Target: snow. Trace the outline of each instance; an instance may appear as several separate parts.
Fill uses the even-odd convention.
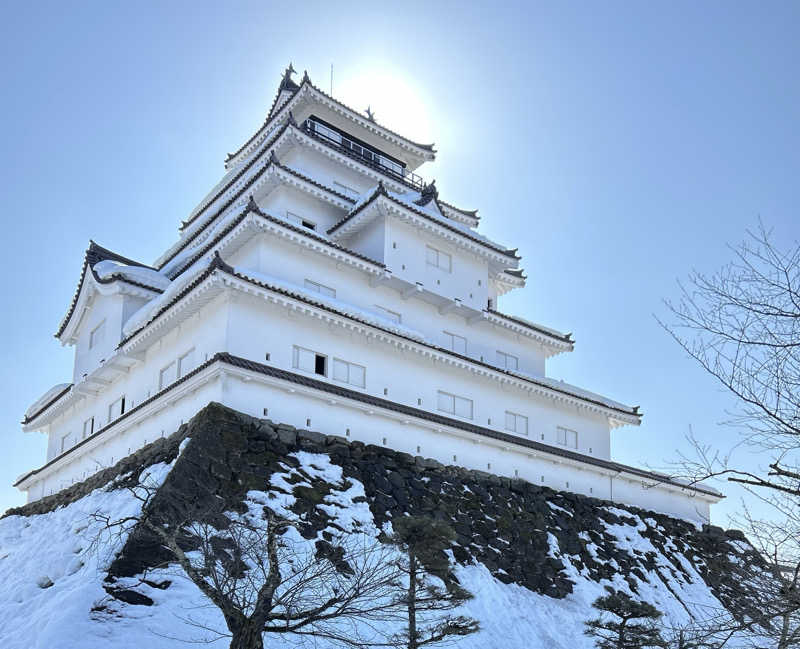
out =
[[[121,489],[112,491],[98,489],[76,502],[46,514],[31,516],[10,516],[0,521],[0,582],[3,586],[0,597],[0,644],[5,649],[46,649],[108,647],[107,630],[94,621],[91,610],[106,594],[102,586],[103,573],[124,543],[127,534],[107,535],[102,532],[102,526],[91,517],[95,512],[104,512],[116,519],[138,515],[141,503],[129,491]],[[150,484],[160,484],[170,467],[161,464],[149,468]],[[134,647],[138,643],[119,640],[115,647]]]
[[[59,394],[72,385],[69,383],[61,383],[52,387],[31,405],[26,411],[24,417],[27,419],[38,412],[44,406]]]
[[[162,290],[166,289],[171,283],[168,277],[160,272],[153,269],[139,266],[122,264],[109,259],[98,262],[94,265],[93,270],[100,279],[108,279],[116,275],[132,281],[140,283]]]
[[[157,312],[164,306],[169,303],[188,285],[198,276],[206,270],[207,264],[203,264],[195,268],[193,272],[184,274],[170,284],[166,290],[154,299],[148,302],[135,312],[131,316],[126,322],[123,327],[123,335],[129,336],[143,326],[150,322]]]
[[[148,572],[147,578],[155,583],[169,578],[171,585],[165,589],[154,588],[131,577],[119,585],[133,587],[153,600],[153,606],[133,606],[111,599],[101,586],[108,564],[124,543],[124,537],[102,535],[90,515],[99,510],[114,517],[137,516],[140,503],[125,489],[107,491],[100,488],[75,503],[46,514],[0,519],[0,583],[4,584],[0,601],[0,645],[5,649],[96,649],[156,646],[162,649],[185,648],[187,640],[200,642],[217,641],[210,646],[225,647],[228,641],[208,629],[226,629],[221,615],[176,566]],[[501,583],[482,563],[454,567],[459,582],[475,596],[455,612],[478,619],[482,631],[458,640],[459,649],[527,649],[534,646],[552,649],[592,649],[593,640],[583,635],[584,622],[596,614],[591,604],[609,585],[662,610],[667,626],[677,627],[689,622],[689,612],[700,618],[720,612],[721,606],[689,560],[673,550],[668,558],[643,534],[654,521],[617,507],[606,508],[621,517],[618,524],[603,523],[619,549],[632,553],[652,553],[656,568],[645,573],[645,581],[630,575],[638,586],[635,594],[621,574],[597,584],[576,568],[571,557],[561,551],[556,536],[548,533],[549,555],[561,561],[565,574],[574,584],[573,592],[561,600],[538,594],[518,585]],[[314,542],[326,532],[348,531],[366,545],[375,544],[378,531],[359,481],[343,476],[342,469],[332,463],[329,456],[300,451],[291,455],[300,466],[287,462],[265,482],[263,490],[251,490],[246,496],[247,515],[255,518],[265,504],[291,521],[303,522],[292,509],[296,499],[291,492],[299,485],[330,484],[327,494],[318,507],[331,517],[328,528],[307,541],[292,527],[287,533],[301,552],[313,552]],[[159,485],[171,467],[157,464],[149,469],[149,481]],[[266,645],[278,649],[296,646],[291,636],[270,637]],[[399,622],[385,624],[383,630],[395,631]],[[588,552],[598,557],[597,547],[589,541]],[[671,558],[683,566],[684,573],[675,570]],[[316,649],[334,649],[321,640]],[[742,647],[743,643],[731,642],[727,647]]]
[[[236,267],[235,271],[240,275],[271,287],[283,290],[324,305],[343,313],[382,328],[416,340],[425,341],[425,336],[420,332],[395,322],[377,313],[365,310],[342,300],[324,295],[300,285],[280,279],[274,276],[246,268]]]

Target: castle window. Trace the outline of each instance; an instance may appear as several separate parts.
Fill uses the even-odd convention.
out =
[[[336,358],[333,361],[333,380],[345,383],[361,388],[365,388],[365,367]]]
[[[304,219],[302,220],[301,221],[301,225],[306,228],[312,230],[316,230],[316,224],[310,221]]]
[[[295,346],[293,348],[293,367],[306,372],[317,374],[323,376],[327,376],[327,357],[323,355],[307,349]]]
[[[183,377],[191,371],[195,366],[195,349],[192,348],[178,358],[177,378]]]
[[[466,355],[467,351],[467,338],[445,331],[443,332],[445,339],[447,348],[457,353]]]
[[[91,349],[95,347],[100,344],[103,340],[105,335],[105,329],[106,321],[104,320],[96,326],[90,333],[89,340],[89,348]]]
[[[94,433],[94,418],[93,416],[84,421],[83,426],[83,430],[82,434],[83,438],[88,437]]]
[[[401,323],[402,317],[400,313],[390,310],[378,305],[373,305],[376,312],[385,318],[395,323]]]
[[[438,391],[438,410],[464,418],[469,419],[473,419],[473,401],[469,399],[441,391]]]
[[[161,390],[172,383],[177,379],[177,362],[173,361],[162,369],[159,374],[159,390]]]
[[[431,246],[426,246],[426,261],[428,265],[438,268],[448,273],[452,272],[452,259],[451,255],[435,248]]]
[[[125,411],[125,398],[126,397],[122,396],[110,404],[108,410],[108,422],[111,423],[122,415]]]
[[[515,371],[519,369],[519,362],[518,357],[499,350],[496,352],[497,364],[502,368]]]
[[[506,411],[505,416],[505,429],[518,434],[528,436],[528,417],[510,411]]]
[[[327,297],[336,298],[336,293],[335,289],[329,287],[305,278],[304,287]]]
[[[578,449],[577,435],[578,436],[576,431],[561,427],[557,427],[557,443],[565,447]]]
[[[61,437],[60,452],[63,453],[70,445],[70,441],[71,433],[69,433]]]

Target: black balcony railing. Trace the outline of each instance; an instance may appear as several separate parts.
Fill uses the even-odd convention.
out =
[[[302,124],[302,130],[313,137],[320,140],[344,154],[416,190],[421,191],[425,184],[422,177],[406,169],[396,162],[352,140],[314,119],[306,119]]]

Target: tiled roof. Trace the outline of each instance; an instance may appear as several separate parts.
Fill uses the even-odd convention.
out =
[[[544,327],[538,326],[533,323],[498,311],[493,309],[487,309],[487,312],[515,323],[521,326],[556,339],[569,344],[575,344],[571,333],[562,334]]]
[[[105,284],[120,280],[135,286],[160,293],[160,289],[126,278],[121,278],[116,274],[104,279],[99,277],[94,271],[94,266],[101,261],[111,260],[125,265],[134,266],[155,270],[150,266],[134,260],[127,258],[101,246],[90,240],[90,245],[86,251],[79,281],[67,312],[62,321],[54,337],[60,337],[66,328],[75,310],[87,269],[91,272],[95,281]]]
[[[253,285],[263,288],[348,319],[435,351],[539,387],[549,391],[564,395],[609,411],[640,419],[643,415],[638,411],[638,407],[632,408],[615,405],[602,401],[587,394],[576,392],[552,383],[538,380],[534,377],[497,367],[491,364],[427,342],[421,341],[383,327],[367,320],[332,307],[322,302],[311,299],[301,294],[254,279],[225,264],[217,254],[207,269],[165,305],[144,324],[124,339],[119,345],[120,348],[182,299],[218,269]]]
[[[518,260],[517,249],[506,249],[500,246],[494,245],[463,230],[453,226],[444,221],[434,218],[425,212],[393,197],[386,190],[382,182],[380,182],[372,196],[361,205],[329,229],[327,234],[331,234],[340,228],[360,213],[381,195],[390,201],[442,227],[458,234],[476,243],[508,257]]]
[[[649,480],[688,489],[717,497],[722,495],[715,490],[697,485],[688,485],[665,475],[590,456],[476,425],[470,422],[449,417],[353,390],[337,385],[226,353],[218,353],[191,372],[122,415],[50,462],[20,478],[15,485],[38,473],[131,415],[172,390],[214,363],[222,363],[235,367],[363,403],[441,425],[462,430],[480,436],[519,446],[544,453],[618,472],[631,474]]]
[[[330,101],[360,117],[359,112],[327,94],[311,82],[306,71],[300,85],[297,84],[290,79],[287,85],[285,74],[283,78],[271,107],[264,122],[248,140],[233,153],[228,155],[226,162],[236,157],[254,141],[258,136],[272,121],[279,113],[272,113],[282,92],[287,90],[293,93],[287,100],[287,104],[292,100],[302,87],[303,85],[307,85]],[[390,134],[411,144],[419,149],[428,151],[434,153],[434,145],[417,143],[381,125],[376,125],[381,129]]]
[[[26,425],[38,417],[42,413],[59,400],[71,390],[74,384],[70,384],[62,390],[34,413],[29,416],[25,416],[21,423],[22,425]]]
[[[222,206],[215,213],[202,228],[186,239],[178,249],[166,260],[160,265],[161,269],[187,246],[201,233],[226,209],[246,192],[270,167],[274,166],[296,177],[345,201],[352,202],[351,198],[335,190],[324,185],[293,169],[278,162],[274,154],[260,171],[256,174]],[[368,261],[372,260],[331,241],[315,235],[314,237],[344,251],[363,258]],[[262,215],[274,221],[275,219],[259,211]],[[286,223],[287,227],[291,228],[290,224]],[[226,228],[226,232],[231,229]]]
[[[327,246],[345,253],[381,268],[385,268],[384,264],[321,236],[306,228],[299,227],[287,221],[276,218],[261,210],[255,203],[251,196],[250,201],[240,215],[221,231],[210,241],[203,246],[177,270],[173,277],[177,278],[188,268],[216,245],[252,212],[259,217],[314,240]]]

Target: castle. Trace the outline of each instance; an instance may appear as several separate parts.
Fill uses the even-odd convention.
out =
[[[479,215],[442,200],[433,182],[426,182],[416,172],[437,154],[432,145],[415,143],[333,98],[312,84],[306,73],[298,84],[291,66],[285,72],[263,126],[226,160],[224,176],[181,225],[179,239],[149,266],[90,242],[75,293],[55,337],[76,349],[72,381],[51,388],[24,413],[23,429],[48,434],[47,461],[15,482],[31,502],[84,479],[174,430],[212,400],[258,417],[378,445],[456,465],[702,521],[722,495],[714,490],[611,460],[610,431],[619,426],[640,424],[640,410],[546,376],[547,358],[574,350],[571,336],[502,311],[499,302],[503,294],[526,286],[518,252],[478,234]]]

